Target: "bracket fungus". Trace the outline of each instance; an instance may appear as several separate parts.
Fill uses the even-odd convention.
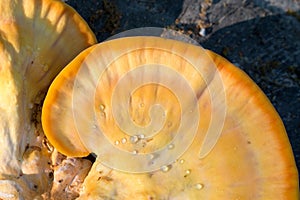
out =
[[[48,191],[53,177],[49,176],[50,168],[50,153],[45,146],[43,141],[45,140],[40,123],[40,113],[43,99],[50,84],[54,78],[61,70],[66,65],[79,53],[84,49],[96,43],[95,36],[86,23],[73,9],[60,1],[52,0],[2,0],[0,3],[0,92],[0,147],[0,199],[33,199]]]
[[[245,73],[217,54],[197,46],[177,41],[155,37],[127,37],[104,42],[93,46],[79,54],[54,80],[45,99],[42,114],[42,124],[46,135],[52,144],[60,151],[69,156],[83,156],[93,152],[98,156],[85,182],[79,199],[290,199],[299,198],[298,183],[298,176],[292,151],[283,123],[268,99],[259,88]]]

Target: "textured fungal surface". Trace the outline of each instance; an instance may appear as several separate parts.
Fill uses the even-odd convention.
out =
[[[253,79],[269,98],[284,122],[291,143],[299,172],[300,166],[300,112],[294,112],[300,110],[300,75],[299,71],[300,27],[299,13],[300,1],[294,0],[256,0],[252,1],[234,0],[170,0],[166,1],[154,0],[149,1],[137,0],[128,1],[118,0],[110,1],[111,6],[105,7],[102,0],[82,2],[81,0],[67,0],[66,2],[75,8],[89,23],[100,41],[105,41],[110,35],[123,31],[139,27],[162,27],[176,30],[189,36],[206,48],[218,53],[243,70]],[[107,26],[105,22],[109,19],[109,12],[118,13],[113,16],[120,21],[114,29],[113,34]],[[200,26],[203,21],[205,26],[210,25],[204,31],[205,35],[200,34]],[[112,11],[106,11],[107,7]]]
[[[52,143],[67,152],[70,146],[64,144],[69,137],[74,138],[73,144],[79,143],[83,148],[78,149],[79,155],[86,151],[95,153],[97,158],[85,180],[78,199],[202,199],[277,199],[298,199],[298,176],[292,151],[283,125],[277,113],[267,98],[254,82],[243,72],[222,57],[200,47],[172,40],[155,37],[126,37],[100,43],[84,51],[71,62],[56,78],[52,84],[45,100],[42,119],[46,134]],[[68,133],[75,128],[74,137]],[[59,124],[66,119],[69,125]],[[55,116],[62,113],[55,123]],[[53,127],[60,132],[51,131]]]
[[[217,52],[248,73],[267,95],[281,116],[286,127],[298,166],[300,161],[299,122],[299,51],[300,47],[299,30],[299,2],[294,0],[256,0],[252,1],[232,0],[169,0],[165,1],[153,0],[93,0],[89,1],[75,0],[0,0],[0,199],[8,200],[19,199],[204,199],[299,199],[299,181],[290,145],[280,118],[265,96],[249,77],[223,58],[202,48],[157,38],[148,40],[140,38],[125,39],[96,45],[80,53],[97,41],[87,25],[75,11],[61,2],[68,3],[81,14],[101,42],[117,32],[138,27],[163,27],[176,30],[158,36],[172,38],[202,46]],[[145,29],[137,35],[152,35],[151,29]],[[201,63],[198,67],[184,58]],[[51,83],[47,97],[43,106],[44,97]],[[44,114],[42,129],[41,122],[42,109]],[[222,84],[212,84],[220,79]]]
[[[51,188],[53,176],[52,162],[50,156],[53,148],[47,141],[43,133],[40,122],[40,118],[42,102],[46,92],[51,82],[61,69],[82,50],[96,42],[95,37],[87,25],[77,13],[73,9],[59,1],[47,0],[21,0],[19,1],[0,1],[0,112],[0,144],[1,148],[0,153],[0,199],[32,199],[35,197],[40,197]]]

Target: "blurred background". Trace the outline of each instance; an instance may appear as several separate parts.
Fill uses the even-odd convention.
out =
[[[99,42],[103,41],[113,35],[126,30],[142,27],[160,27],[178,31],[189,36],[206,48],[214,51],[223,56],[242,69],[256,82],[269,98],[277,110],[285,125],[292,146],[299,172],[300,166],[300,44],[300,0],[88,0],[63,0],[68,4],[72,6],[87,22],[96,35]]]

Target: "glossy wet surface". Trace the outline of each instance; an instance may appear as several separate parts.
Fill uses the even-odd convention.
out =
[[[295,0],[257,0],[253,1],[231,0],[214,0],[210,6],[203,0],[178,0],[174,1],[168,0],[163,1],[153,0],[111,0],[92,0],[88,1],[74,0],[65,1],[77,10],[85,19],[96,34],[100,42],[117,33],[134,28],[151,26],[158,27],[165,27],[181,31],[189,35],[207,49],[210,49],[223,56],[242,69],[259,85],[269,98],[279,113],[285,125],[294,153],[298,168],[300,167],[300,72],[300,3]],[[204,37],[199,34],[200,26],[205,27]]]

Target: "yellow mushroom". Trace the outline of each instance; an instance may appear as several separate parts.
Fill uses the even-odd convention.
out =
[[[0,199],[31,199],[49,190],[51,183],[51,178],[47,172],[51,171],[48,163],[50,159],[50,154],[43,144],[44,136],[39,123],[39,117],[41,105],[47,89],[54,78],[61,70],[69,62],[81,51],[96,42],[95,36],[81,17],[71,8],[60,1],[52,0],[2,0],[0,4],[0,119],[0,164]]]
[[[199,47],[177,41],[155,37],[129,37],[109,41],[95,45],[79,54],[54,80],[47,94],[42,111],[42,123],[46,136],[56,148],[67,155],[82,156],[92,152],[98,156],[85,182],[79,199],[233,199],[299,199],[298,176],[292,151],[283,123],[268,99],[259,88],[246,74],[217,54]]]

